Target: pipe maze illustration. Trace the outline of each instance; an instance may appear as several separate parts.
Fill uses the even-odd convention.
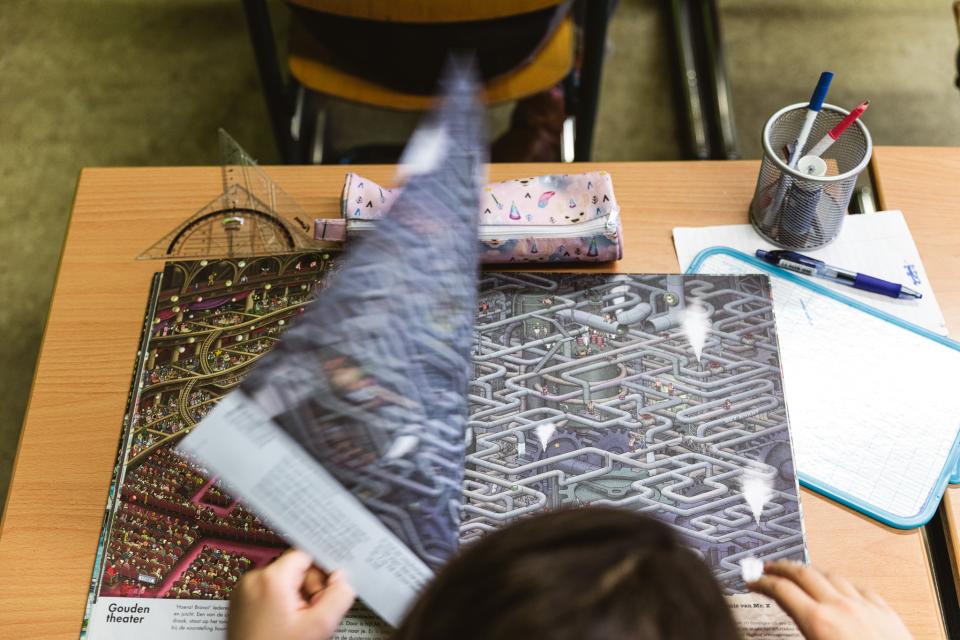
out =
[[[729,593],[745,591],[739,562],[745,558],[803,560],[804,543],[768,280],[763,276],[593,275],[514,273],[484,273],[481,280],[473,378],[469,392],[470,414],[462,542],[468,543],[489,531],[530,514],[561,507],[594,504],[635,509],[669,522],[708,563]]]

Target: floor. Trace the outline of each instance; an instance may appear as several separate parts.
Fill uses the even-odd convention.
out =
[[[79,168],[86,166],[216,164],[216,129],[223,126],[264,164],[277,161],[239,2],[222,0],[5,0],[0,15],[0,223],[0,277],[8,303],[0,307],[0,502],[6,491]],[[829,68],[836,73],[829,101],[849,107],[868,97],[873,104],[865,119],[878,145],[960,145],[960,95],[954,85],[957,38],[949,0],[804,0],[719,0],[741,155],[758,158],[760,130],[766,118],[783,105],[805,101],[820,71]],[[596,160],[671,160],[680,158],[662,1],[621,0],[613,19],[594,149]],[[337,103],[330,110],[339,132],[338,145],[351,143],[347,129],[373,131],[381,140],[402,139],[415,120]],[[499,108],[492,116],[494,131],[504,126],[510,108]],[[285,10],[280,0],[270,0],[283,33]]]

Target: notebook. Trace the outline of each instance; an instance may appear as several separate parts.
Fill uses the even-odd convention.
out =
[[[870,307],[809,280],[771,266],[733,249],[718,247],[701,252],[691,263],[688,273],[715,274],[766,273],[770,275],[784,374],[784,386],[793,434],[800,483],[892,526],[911,529],[930,520],[960,458],[960,393],[956,393],[960,363],[960,344],[937,334]]]

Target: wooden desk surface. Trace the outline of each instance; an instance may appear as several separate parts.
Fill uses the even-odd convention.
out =
[[[960,149],[948,148],[886,147],[877,150],[875,157],[883,208],[903,210],[920,252],[926,271],[944,314],[951,337],[960,340],[960,237],[957,217],[960,204]],[[960,585],[960,485],[948,489],[944,497],[951,547],[955,584]]]
[[[86,597],[151,275],[161,263],[133,260],[138,253],[219,193],[219,171],[214,168],[142,168],[134,169],[87,169],[81,174],[0,536],[0,638],[77,638]],[[615,163],[594,166],[611,172],[623,208],[627,258],[615,267],[622,271],[673,272],[679,270],[671,240],[672,226],[744,223],[758,168],[756,161],[725,162]],[[805,490],[802,497],[810,554],[816,564],[881,593],[901,613],[917,639],[945,637],[921,533],[892,530]],[[342,167],[276,167],[267,170],[311,215],[336,217],[344,171]],[[944,228],[960,238],[960,219],[943,228],[943,216],[924,217],[918,210],[910,220],[918,240],[930,237],[933,248],[920,247],[929,266],[933,264],[932,251],[947,251]],[[501,165],[491,168],[491,179],[572,170],[569,165]],[[389,183],[394,169],[388,167],[361,168],[369,178]],[[959,297],[956,286],[939,288],[945,309],[960,308],[960,298],[948,304],[949,294]]]

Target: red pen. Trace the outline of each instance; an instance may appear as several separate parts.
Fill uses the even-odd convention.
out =
[[[805,155],[819,157],[841,136],[848,127],[854,123],[869,106],[869,99],[860,104],[854,109],[837,125],[832,129]]]

